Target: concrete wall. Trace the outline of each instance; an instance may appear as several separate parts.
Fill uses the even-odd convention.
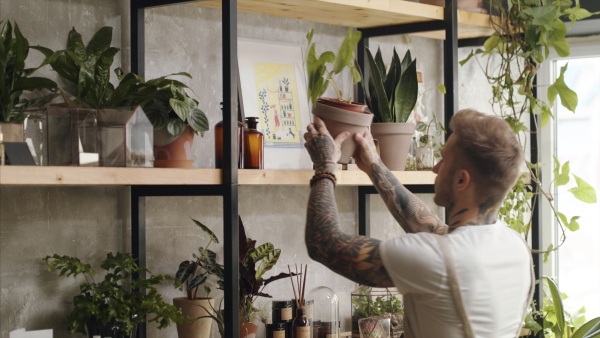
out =
[[[0,336],[6,337],[9,331],[22,327],[33,329],[53,328],[55,337],[67,337],[65,316],[71,310],[70,299],[77,293],[80,280],[62,278],[44,270],[41,258],[56,253],[76,256],[97,266],[108,251],[129,251],[130,212],[128,187],[4,187],[0,187],[0,273],[1,303]],[[211,126],[221,119],[218,105],[222,98],[221,30],[220,11],[187,5],[180,5],[148,10],[146,14],[146,79],[182,71],[191,72],[193,80],[185,79],[199,99],[200,107],[207,113]],[[281,258],[273,273],[283,271],[288,263],[310,263],[308,289],[324,284],[334,289],[340,298],[340,315],[345,329],[349,329],[350,294],[356,285],[309,260],[303,241],[303,229],[309,189],[304,187],[240,187],[240,213],[246,225],[248,235],[262,243],[269,241],[282,250]],[[121,60],[116,59],[115,66],[129,67],[128,0],[1,0],[0,17],[15,19],[32,46],[38,44],[54,49],[64,48],[69,29],[74,26],[87,41],[97,29],[105,25],[114,26],[113,46],[122,47]],[[148,249],[149,268],[156,273],[174,274],[179,262],[190,257],[207,240],[189,218],[195,218],[207,225],[222,239],[222,201],[220,197],[174,198],[147,199]],[[240,13],[239,18],[239,37],[303,45],[309,28],[315,27],[315,38],[323,49],[336,49],[347,28]],[[412,47],[426,80],[426,89],[435,88],[441,81],[441,41],[413,38]],[[357,193],[354,187],[341,187],[335,190],[344,231],[354,232],[357,221]],[[371,209],[374,237],[382,239],[397,235],[401,232],[378,197],[374,196]],[[214,134],[210,131],[195,141],[195,168],[214,168]],[[287,281],[275,282],[265,290],[277,299],[291,299],[292,292]],[[371,43],[381,43],[387,54],[394,44],[403,53],[408,44],[399,37],[388,37]],[[438,114],[442,112],[442,97],[433,90],[427,93],[425,104]],[[174,337],[176,333],[173,327],[162,331],[149,327],[149,337]],[[160,289],[167,301],[181,294],[168,284]],[[33,52],[27,65],[38,64],[41,57]],[[50,69],[44,68],[39,73],[57,78]],[[222,246],[215,250],[222,258]]]

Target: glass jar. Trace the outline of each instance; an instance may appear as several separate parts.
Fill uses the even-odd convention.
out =
[[[264,137],[262,133],[257,130],[258,121],[258,117],[247,117],[245,120],[248,128],[244,132],[244,169],[264,169]]]
[[[275,322],[271,324],[266,324],[266,338],[290,338],[286,336],[286,331],[287,323],[283,322]]]
[[[430,170],[434,167],[435,163],[435,149],[431,143],[424,144],[419,142],[415,150],[416,156],[415,155],[416,161],[416,169],[420,171],[425,171]]]
[[[222,169],[224,164],[224,144],[223,139],[224,135],[223,124],[223,120],[216,123],[214,128],[215,132],[215,168]],[[242,169],[244,160],[244,127],[243,123],[238,121],[237,133],[238,145],[238,168]],[[220,105],[222,114],[223,114],[223,104],[221,101]]]
[[[296,315],[293,321],[292,326],[292,338],[311,338],[311,328],[310,323],[306,316],[304,307],[296,309]]]
[[[274,323],[281,322],[285,322],[293,320],[293,305],[294,301],[289,300],[287,301],[272,301],[272,322]]]
[[[320,286],[313,289],[308,293],[306,298],[312,302],[312,317],[311,317],[313,324],[313,338],[337,338],[339,331],[339,302],[337,294],[330,287]]]

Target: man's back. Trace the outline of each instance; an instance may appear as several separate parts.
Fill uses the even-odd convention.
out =
[[[530,252],[517,233],[500,223],[490,225],[462,226],[447,236],[455,263],[458,279],[465,302],[466,311],[476,337],[515,337],[522,320],[531,284]],[[390,277],[400,292],[404,294],[404,302],[410,327],[415,337],[463,337],[464,332],[452,300],[444,257],[434,234],[426,233],[404,235],[382,243],[380,247],[383,262]]]

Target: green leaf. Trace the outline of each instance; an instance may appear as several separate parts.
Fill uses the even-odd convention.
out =
[[[369,108],[374,115],[376,120],[382,122],[392,122],[392,119],[388,103],[389,102],[385,92],[384,84],[381,75],[381,69],[380,71],[369,49],[367,49],[367,58],[369,66],[369,76],[368,80],[369,84],[369,95],[372,106]]]
[[[463,66],[472,58],[475,54],[473,50],[471,50],[470,54],[464,59],[459,62],[460,65]],[[439,86],[438,87],[439,89]]]
[[[543,262],[546,263],[547,263],[549,255],[551,254],[551,250],[553,249],[553,244],[550,244],[546,250],[545,250],[546,252],[544,253]]]
[[[37,77],[29,77],[27,78],[18,78],[15,82],[13,89],[13,91],[31,91],[37,89],[57,89],[57,84],[53,81],[49,79],[45,78]]]
[[[438,88],[437,86],[439,92],[443,94],[446,94],[446,88],[444,84],[438,84]]]
[[[547,5],[549,6],[530,7],[524,10],[523,13],[529,16],[533,19],[531,23],[538,26],[547,25],[551,23],[559,17],[559,11],[556,7],[552,5]]]
[[[177,137],[182,134],[185,129],[186,126],[183,121],[177,118],[169,119],[169,120],[167,124],[167,130],[171,136]]]
[[[557,211],[556,214],[560,219],[564,226],[566,227],[571,231],[577,231],[580,227],[577,221],[580,217],[581,216],[573,216],[570,221],[567,221],[567,220],[566,216],[562,213]]]
[[[179,117],[182,121],[186,121],[189,115],[191,108],[185,101],[178,100],[173,98],[172,97],[169,101],[170,106],[173,110]]]
[[[550,293],[554,309],[554,313],[556,316],[557,322],[556,320],[556,325],[560,333],[560,337],[562,337],[562,333],[565,332],[565,327],[566,325],[564,316],[564,312],[561,295],[555,283],[552,279],[548,277],[544,277],[544,279],[547,283]]]
[[[572,338],[596,338],[600,337],[600,317],[597,317],[590,320],[584,324],[573,334]]]
[[[112,39],[112,35],[113,27],[106,26],[101,28],[97,31],[89,42],[86,48],[86,53],[87,51],[88,56],[99,56],[105,52],[110,46]]]
[[[570,180],[570,173],[569,160],[562,165],[562,170],[559,169],[559,167],[556,167],[554,171],[555,171],[556,177],[556,187],[561,186],[567,184]],[[557,158],[555,157],[554,156],[556,165],[560,167],[560,163],[559,163]]]
[[[502,42],[502,38],[497,35],[498,34],[494,34],[491,36],[485,41],[483,46],[486,52],[490,52],[496,48]],[[465,59],[463,64],[467,62],[473,55],[472,51],[471,54]]]
[[[208,119],[205,113],[201,110],[197,108],[192,108],[188,117],[188,122],[190,126],[194,131],[199,132],[203,136],[205,131],[209,131],[209,124]]]
[[[403,71],[400,81],[396,89],[394,102],[395,122],[405,123],[413,110],[417,100],[418,94],[418,82],[416,68],[416,59],[411,62],[411,63],[406,70]]]
[[[568,87],[564,81],[564,74],[567,69],[568,65],[567,63],[565,66],[561,67],[560,75],[556,80],[548,89],[548,99],[551,105],[553,104],[557,94],[558,94],[561,100],[562,105],[566,108],[574,113],[578,103],[578,99],[577,94]]]
[[[346,35],[343,41],[337,54],[332,72],[335,74],[339,74],[346,66],[353,67],[354,54],[358,43],[362,35],[361,31],[353,31],[353,27],[349,27],[347,31]]]
[[[594,188],[585,181],[579,177],[574,175],[577,185],[577,187],[572,188],[568,190],[570,192],[579,200],[586,203],[596,203],[597,201],[596,192]]]
[[[212,242],[219,243],[219,241],[217,237],[208,227],[204,225],[200,222],[194,219],[191,220],[196,224],[196,225],[202,229],[204,233],[205,233],[210,237]]]

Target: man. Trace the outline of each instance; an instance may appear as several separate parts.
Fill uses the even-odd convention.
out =
[[[531,301],[533,280],[530,252],[527,246],[517,233],[497,220],[498,211],[508,191],[518,178],[522,154],[520,144],[506,122],[495,116],[488,116],[472,110],[462,110],[452,118],[450,127],[453,131],[441,153],[443,159],[432,169],[437,175],[435,182],[435,203],[446,208],[450,218],[447,226],[431,211],[427,205],[407,190],[385,166],[377,154],[371,134],[367,131],[353,136],[359,146],[355,158],[358,167],[368,175],[392,214],[407,234],[384,242],[368,237],[345,234],[340,230],[334,193],[335,183],[335,165],[340,156],[340,144],[351,135],[346,131],[332,139],[322,120],[317,117],[304,136],[306,147],[315,166],[316,173],[311,182],[311,191],[308,207],[305,240],[310,257],[339,274],[361,284],[379,287],[395,287],[404,295],[405,315],[405,327],[408,337],[517,337],[527,308]]]

